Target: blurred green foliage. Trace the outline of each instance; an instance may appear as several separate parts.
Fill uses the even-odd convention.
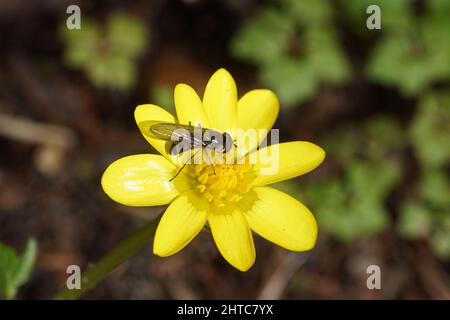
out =
[[[410,134],[410,138],[417,156],[423,166],[427,168],[431,167],[435,168],[444,166],[450,162],[450,93],[433,93],[425,96],[420,100],[416,115],[412,123]]]
[[[362,237],[376,235],[394,223],[401,236],[407,239],[426,239],[438,255],[450,259],[450,92],[432,93],[433,86],[440,84],[448,85],[450,77],[450,0],[432,0],[420,2],[412,0],[346,0],[342,2],[281,0],[262,5],[241,28],[231,43],[231,51],[234,57],[250,62],[258,67],[260,80],[266,86],[274,89],[279,96],[283,107],[295,106],[316,95],[321,84],[341,85],[348,81],[351,71],[347,59],[339,44],[339,29],[333,20],[338,19],[340,24],[352,28],[354,35],[371,47],[367,57],[360,57],[367,79],[399,90],[403,95],[418,98],[418,106],[412,119],[407,125],[401,124],[393,117],[383,116],[367,121],[338,128],[318,142],[327,152],[328,176],[318,182],[297,184],[296,180],[278,183],[274,186],[310,204],[323,230],[328,234],[342,241],[349,241]],[[381,12],[381,30],[368,30],[365,23],[369,15],[366,11],[369,5],[379,5]],[[406,150],[412,150],[417,166],[414,176],[401,169],[413,166]],[[401,185],[406,181],[410,182],[408,186]]]
[[[443,171],[432,171],[426,170],[422,175],[416,187],[415,192],[411,197],[407,198],[400,208],[398,226],[400,235],[408,239],[428,239],[430,244],[437,255],[446,259],[450,258],[450,184],[448,175]]]
[[[15,296],[18,288],[26,282],[30,276],[36,258],[37,250],[37,245],[34,239],[29,239],[23,252],[21,255],[17,255],[14,250],[0,242],[0,291],[5,299],[13,299]]]
[[[231,46],[231,54],[240,59],[248,61],[258,66],[260,78],[264,85],[274,89],[281,101],[283,107],[291,107],[312,97],[316,94],[321,83],[338,85],[346,82],[350,76],[350,70],[345,56],[340,46],[334,23],[334,11],[332,2],[325,0],[308,0],[304,1],[288,0],[283,0],[276,3],[261,7],[242,27],[233,40]]]
[[[445,0],[432,0],[425,2],[423,10],[417,10],[417,3],[412,0],[347,0],[339,4],[326,0],[282,0],[261,6],[257,11],[239,30],[231,43],[231,52],[234,57],[247,61],[257,66],[261,82],[266,86],[273,88],[279,96],[283,107],[293,107],[316,95],[321,84],[336,85],[344,84],[349,79],[351,71],[347,58],[339,43],[339,30],[334,21],[336,17],[353,27],[356,34],[364,37],[371,37],[374,44],[365,66],[367,76],[372,80],[388,86],[397,87],[405,96],[415,96],[426,92],[433,84],[450,79],[450,10],[449,2]],[[381,30],[374,31],[366,29],[367,7],[374,4],[381,8]]]
[[[172,114],[176,114],[175,110],[174,101],[173,94],[174,96],[174,90],[171,86],[165,85],[156,85],[150,88],[150,101],[151,101],[155,104],[163,108]]]
[[[275,184],[274,187],[286,192],[301,200],[311,204],[311,208],[318,220],[320,227],[328,234],[342,241],[349,241],[362,237],[372,236],[386,229],[390,223],[389,215],[386,205],[387,199],[395,186],[399,183],[402,173],[399,158],[400,151],[405,145],[404,135],[399,125],[392,117],[381,116],[366,123],[358,125],[347,125],[340,128],[321,139],[319,143],[327,152],[327,162],[333,162],[333,167],[329,170],[330,176],[318,181],[300,184],[305,187],[301,190],[295,180]]]
[[[398,156],[404,142],[400,127],[394,119],[387,117],[380,117],[358,126],[346,126],[323,138],[321,143],[328,154],[327,158],[335,161],[335,173],[324,181],[312,184],[306,188],[305,193],[312,205],[318,220],[323,229],[340,240],[349,241],[359,237],[373,235],[384,230],[389,224],[389,216],[386,206],[387,199],[401,178],[401,169]]]
[[[117,13],[109,16],[105,25],[101,25],[84,17],[81,23],[81,29],[76,29],[70,30],[66,28],[65,23],[61,26],[61,34],[65,44],[64,60],[67,65],[75,69],[83,70],[94,84],[99,87],[107,87],[124,90],[130,88],[135,82],[137,71],[135,61],[143,53],[146,48],[147,40],[147,31],[145,23],[139,18]]]
[[[382,232],[393,223],[389,212],[396,210],[399,214],[396,224],[399,234],[406,239],[427,239],[436,254],[445,259],[450,259],[450,179],[448,170],[450,166],[450,93],[429,93],[420,102],[415,116],[406,130],[393,117],[381,116],[363,123],[344,126],[321,138],[319,143],[327,152],[328,172],[330,176],[324,177],[319,181],[303,182],[299,185],[296,180],[274,184],[275,187],[292,195],[302,201],[309,203],[323,231],[341,241],[350,241],[363,237],[372,236]],[[419,168],[415,182],[406,188],[406,194],[398,199],[397,207],[389,207],[389,200],[393,195],[394,189],[400,185],[406,173],[402,169],[406,160],[405,151],[411,147],[418,161]]]
[[[400,210],[399,231],[405,238],[420,238],[429,239],[432,247],[437,254],[444,258],[450,258],[450,179],[448,171],[450,164],[450,93],[431,93],[423,97],[419,103],[418,109],[411,125],[410,132],[410,140],[421,168],[420,175],[412,195],[406,199]]]
[[[436,0],[427,1],[424,11],[419,13],[414,12],[414,1],[410,0],[382,1],[357,0],[345,2],[351,8],[366,5],[370,3],[380,3],[382,19],[382,35],[371,52],[367,67],[367,74],[374,81],[390,86],[397,87],[405,96],[414,96],[424,93],[434,83],[450,79],[450,7],[448,1]]]

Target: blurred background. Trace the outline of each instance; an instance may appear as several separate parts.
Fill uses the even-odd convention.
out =
[[[153,256],[150,245],[123,265],[85,297],[92,299],[236,298],[339,299],[450,299],[450,0],[372,0],[285,0],[275,1],[237,0],[68,1],[54,0],[26,1],[0,1],[0,289],[4,293],[7,275],[22,270],[10,284],[18,299],[48,299],[66,284],[66,266],[77,263],[83,270],[141,225],[164,211],[164,207],[130,208],[113,203],[101,190],[100,178],[105,168],[114,160],[127,155],[153,152],[134,124],[133,111],[138,104],[155,103],[173,112],[173,87],[181,81],[190,84],[201,94],[211,73],[223,66],[235,77],[240,96],[254,88],[269,88],[278,94],[282,109],[276,125],[283,141],[308,139],[327,150],[327,160],[316,170],[297,179],[275,185],[303,201],[314,212],[320,226],[317,248],[307,253],[291,253],[255,236],[257,258],[254,267],[244,274],[229,266],[217,251],[209,233],[203,232],[179,254],[164,259]],[[368,30],[366,8],[372,3],[381,7],[381,30]],[[67,7],[76,3],[81,9],[81,30],[66,29]],[[382,290],[368,290],[366,267],[378,264],[382,277]],[[37,256],[33,269],[30,262],[36,252]]]

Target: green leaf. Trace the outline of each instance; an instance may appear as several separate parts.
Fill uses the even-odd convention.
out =
[[[318,29],[320,28],[309,29],[305,35],[306,41],[308,44],[308,58],[313,67],[315,75],[324,82],[332,84],[342,84],[349,80],[350,76],[350,67],[344,53],[341,49],[336,40],[337,36],[333,31],[328,28]]]
[[[424,200],[429,201],[432,206],[438,208],[443,208],[450,207],[450,182],[446,173],[445,170],[429,170],[424,171],[424,175],[420,181],[419,186],[419,191]]]
[[[406,146],[406,138],[403,130],[396,119],[385,115],[381,115],[374,118],[366,124],[364,129],[367,133],[367,137],[363,144],[367,145],[367,150],[365,150],[370,158],[374,160],[386,160],[388,155],[394,151],[400,150]]]
[[[370,78],[385,85],[398,87],[405,96],[416,96],[425,92],[431,86],[439,81],[447,81],[450,77],[450,44],[448,40],[450,36],[450,22],[448,18],[450,10],[448,5],[442,5],[437,2],[433,3],[419,16],[413,16],[411,12],[413,7],[411,1],[407,5],[408,10],[396,12],[395,19],[402,21],[402,17],[410,16],[409,20],[415,23],[408,23],[408,27],[385,29],[387,18],[386,13],[390,11],[385,9],[387,1],[381,6],[383,31],[383,36],[375,46],[367,66],[367,73]],[[389,7],[391,3],[398,3],[402,1],[389,1]]]
[[[0,243],[0,290],[6,299],[12,299],[15,297],[17,289],[28,280],[34,264],[37,252],[37,245],[34,239],[29,239],[23,252],[20,256],[17,256],[15,252],[9,247]]]
[[[371,199],[370,197],[366,197],[355,200],[350,209],[353,211],[352,217],[353,227],[353,231],[352,238],[364,236],[371,236],[379,233],[386,229],[389,223],[389,217],[387,212],[384,207],[383,199]]]
[[[69,30],[66,26],[65,21],[61,26],[60,33],[66,45],[64,53],[64,60],[67,65],[74,68],[81,68],[92,59],[96,59],[96,51],[101,40],[99,26],[95,23],[86,18],[83,18],[82,28]]]
[[[434,13],[437,14],[442,14],[444,15],[450,11],[450,2],[447,0],[428,0],[427,6],[428,5],[429,6],[429,10]]]
[[[277,5],[267,5],[263,7],[250,19],[241,28],[231,42],[231,52],[233,56],[256,64],[259,68],[259,76],[262,83],[275,91],[279,97],[283,107],[290,108],[313,97],[317,92],[321,84],[341,85],[350,79],[350,67],[342,50],[336,33],[330,31],[333,27],[333,7],[328,0],[309,0],[303,1],[285,0]]]
[[[103,58],[101,62],[94,61],[88,65],[86,72],[94,83],[99,87],[107,87],[119,89],[129,89],[134,84],[136,71],[135,66],[131,60],[121,55],[117,55],[113,56],[111,55]]]
[[[401,131],[399,124],[396,120],[387,116],[380,116],[367,122],[358,124],[344,124],[335,131],[330,133],[319,142],[327,151],[329,161],[334,162],[334,166],[338,168],[336,175],[328,180],[321,182],[315,182],[311,185],[306,187],[306,194],[321,227],[329,234],[342,241],[351,241],[358,238],[376,235],[386,229],[390,222],[389,213],[386,208],[387,199],[402,176],[401,164],[395,154],[403,147]]]
[[[430,241],[432,247],[435,253],[440,257],[444,259],[449,259],[450,257],[450,229],[446,229],[448,230],[440,230],[432,235]]]
[[[134,58],[143,53],[147,43],[147,30],[145,25],[141,19],[123,14],[115,13],[109,17],[107,27],[108,37],[111,47],[111,51],[127,57]]]
[[[333,15],[333,9],[328,0],[304,0],[300,1],[296,0],[285,0],[287,10],[295,19],[303,24],[311,26],[323,26],[328,23],[331,19]]]
[[[425,167],[430,167],[434,168],[441,167],[450,162],[450,128],[450,94],[444,93],[434,93],[426,96],[420,101],[419,108],[411,125],[410,134],[411,140],[418,158]]]
[[[410,96],[422,93],[437,77],[439,70],[435,64],[435,57],[427,53],[427,48],[421,48],[425,45],[419,40],[410,40],[408,36],[404,35],[389,35],[382,39],[374,49],[367,68],[367,73],[371,79],[389,86],[398,86],[406,96]]]
[[[349,190],[356,196],[361,198],[380,199],[384,199],[395,184],[396,184],[400,177],[400,167],[393,161],[387,161],[376,163],[371,163],[355,161],[346,169],[346,179]]]
[[[153,103],[163,108],[172,114],[176,113],[174,104],[173,93],[173,88],[169,86],[165,85],[157,85],[153,87],[150,89],[151,101],[155,101]]]
[[[409,201],[403,204],[400,212],[399,227],[399,231],[402,236],[406,238],[410,238],[425,237],[429,234],[432,225],[431,214],[427,208],[420,203],[412,201]]]
[[[342,163],[349,163],[353,161],[356,155],[360,141],[362,135],[357,132],[353,126],[344,123],[334,132],[324,135],[320,141],[327,153],[331,155],[338,161]]]
[[[320,225],[322,226],[324,230],[342,241],[350,241],[357,238],[372,236],[384,230],[387,226],[389,221],[387,213],[383,207],[383,199],[375,198],[369,195],[363,195],[355,193],[354,187],[348,185],[345,180],[333,180],[321,183],[308,187],[306,192],[311,201],[311,205]],[[367,186],[361,185],[359,187],[367,191]],[[363,181],[363,184],[370,185],[370,181]]]
[[[269,7],[264,7],[258,11],[255,15],[243,25],[231,43],[231,53],[236,57],[247,60],[253,63],[260,64],[276,59],[282,54],[286,47],[290,36],[294,30],[294,22],[290,17],[277,9]]]
[[[314,94],[318,85],[313,69],[311,64],[304,60],[297,60],[284,56],[279,58],[276,62],[264,65],[261,71],[261,80],[275,91],[279,97],[282,105],[286,108],[294,107],[297,102],[306,100],[312,97]]]
[[[64,60],[67,65],[73,68],[83,70],[94,84],[99,87],[106,87],[123,90],[129,89],[135,83],[137,71],[135,63],[136,58],[144,52],[147,44],[147,30],[143,21],[137,17],[133,18],[129,16],[117,13],[111,15],[107,21],[107,25],[102,28],[98,24],[87,19],[83,19],[82,28],[79,30],[68,30],[65,25],[61,27],[62,29],[61,34],[66,46],[64,54]]]

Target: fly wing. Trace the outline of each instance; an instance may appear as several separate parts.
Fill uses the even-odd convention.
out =
[[[149,137],[163,140],[168,141],[172,141],[171,139],[172,133],[175,129],[176,124],[163,122],[159,121],[154,121],[150,120],[148,121],[144,121],[139,123],[138,125],[142,132]]]
[[[144,121],[139,123],[139,127],[143,130],[144,134],[148,135],[149,137],[164,140],[176,144],[183,142],[184,147],[190,146],[192,148],[204,147],[205,143],[202,139],[204,129],[186,125],[157,121]],[[196,130],[200,129],[200,131]]]
[[[156,138],[168,141],[172,141],[176,140],[174,135],[177,135],[177,129],[179,128],[178,125],[173,123],[156,122],[151,124],[149,127],[149,131],[150,135],[152,135]]]
[[[192,127],[184,125],[180,125],[175,123],[171,123],[158,121],[144,121],[139,123],[139,127],[143,130],[144,134],[148,135],[149,137],[164,140],[170,142],[175,143],[183,141],[191,141],[191,136],[193,136],[193,131]]]

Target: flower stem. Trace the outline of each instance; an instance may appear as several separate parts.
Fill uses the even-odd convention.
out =
[[[137,230],[127,238],[121,242],[103,257],[92,267],[81,276],[81,289],[70,289],[66,288],[57,293],[53,298],[55,300],[73,300],[78,299],[85,295],[88,291],[97,285],[101,281],[107,277],[113,270],[133,255],[151,241],[155,232],[161,216],[159,216],[141,228]]]

